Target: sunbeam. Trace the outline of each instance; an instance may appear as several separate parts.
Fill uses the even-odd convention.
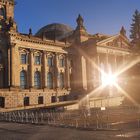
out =
[[[101,75],[101,79],[100,79],[102,84],[100,86],[89,93],[88,92],[89,97],[93,96],[93,95],[102,91],[102,89],[103,91],[105,87],[110,86],[114,86],[126,97],[133,103],[138,106],[140,105],[125,91],[119,86],[119,79],[118,77],[123,73],[131,68],[135,65],[140,62],[140,58],[138,57],[137,56],[134,60],[127,64],[123,65],[123,67],[120,67],[122,68],[118,70],[114,73],[111,72],[113,71],[110,71],[107,73],[103,70],[86,54],[85,53],[82,49],[78,49],[79,53],[83,55],[92,65],[92,68],[93,66],[95,70],[96,68]],[[85,100],[86,98],[86,96],[82,98],[81,101]]]
[[[115,84],[115,85],[120,92],[131,101],[134,105],[139,106],[139,105],[130,95],[117,84]]]

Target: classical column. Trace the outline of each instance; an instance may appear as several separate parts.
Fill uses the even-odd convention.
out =
[[[4,88],[4,73],[3,68],[0,64],[0,88]]]
[[[56,88],[60,87],[59,86],[58,76],[59,72],[59,54],[56,54],[56,74],[55,72],[56,80]]]
[[[70,64],[68,56],[66,56],[66,77],[67,85],[66,85],[69,90],[70,87],[70,70],[69,66],[70,68]]]
[[[43,51],[43,68],[42,72],[43,70],[42,76],[42,80],[43,88],[46,88],[47,84],[47,77],[46,79],[47,75],[46,68],[47,64],[47,60],[46,55],[47,57],[46,52],[47,51]]]
[[[100,58],[98,53],[97,55],[97,64],[99,69],[98,72],[98,85],[100,82],[101,78],[100,65]]]
[[[96,80],[96,59],[93,57],[92,59],[93,61],[91,65],[91,69],[92,81],[92,85],[94,89],[97,85]]]
[[[54,81],[54,85],[56,92],[56,96],[55,94],[56,98],[56,102],[58,102],[59,101],[58,96],[58,91],[59,83],[58,79],[59,69],[59,55],[57,52],[55,55],[55,69],[54,76],[55,74],[54,78],[55,77]]]
[[[10,52],[8,52],[8,55],[10,59],[8,59],[9,61],[9,83],[10,87],[14,87],[15,85],[15,56],[14,58],[15,54],[15,46],[16,44],[15,43],[11,43],[10,46]]]
[[[56,54],[53,54],[53,89],[56,89],[57,87],[57,61],[56,63],[57,59]]]
[[[34,86],[34,53],[33,49],[30,49],[30,57],[29,61],[30,69],[30,75],[29,73],[30,77],[30,83],[29,81],[30,85],[29,83],[30,86],[28,87],[33,88]]]
[[[9,46],[8,51],[8,85],[10,88],[11,84],[11,48]]]

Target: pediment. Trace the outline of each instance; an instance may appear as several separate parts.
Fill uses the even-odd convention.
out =
[[[127,37],[125,37],[119,34],[120,35],[116,35],[108,38],[97,43],[98,46],[105,46],[110,47],[125,48],[130,48],[130,43]]]

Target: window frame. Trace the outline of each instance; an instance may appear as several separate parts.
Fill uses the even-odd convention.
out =
[[[35,55],[34,60],[34,64],[37,65],[41,65],[41,55],[37,54],[39,55]]]
[[[62,73],[59,73],[58,77],[59,83],[59,88],[63,89],[65,87],[64,78],[64,73],[60,72]]]
[[[27,72],[25,70],[21,70],[23,71],[20,71],[20,88],[22,89],[26,89],[27,87]],[[22,75],[21,76],[21,74],[22,74]]]
[[[64,56],[60,56],[59,59],[59,65],[60,67],[64,67],[65,65],[65,57]]]
[[[20,63],[23,64],[23,65],[28,63],[28,57],[27,53],[21,53],[20,58]],[[23,56],[25,57],[22,57]]]
[[[39,96],[38,99],[38,104],[44,104],[44,97],[43,96]]]
[[[54,66],[53,65],[53,56],[48,56],[47,59],[47,65],[50,67]]]
[[[30,98],[28,97],[24,97],[23,101],[24,105],[25,106],[29,106],[30,104]]]
[[[37,70],[34,74],[34,87],[38,89],[42,88],[41,87],[41,73],[38,71]]]
[[[48,72],[47,75],[47,88],[49,89],[53,89],[53,74],[50,72]]]

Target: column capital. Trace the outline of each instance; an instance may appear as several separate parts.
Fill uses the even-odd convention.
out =
[[[29,51],[32,53],[34,53],[34,49],[30,48]]]
[[[44,50],[42,51],[44,55],[48,54],[46,53],[48,52]]]

